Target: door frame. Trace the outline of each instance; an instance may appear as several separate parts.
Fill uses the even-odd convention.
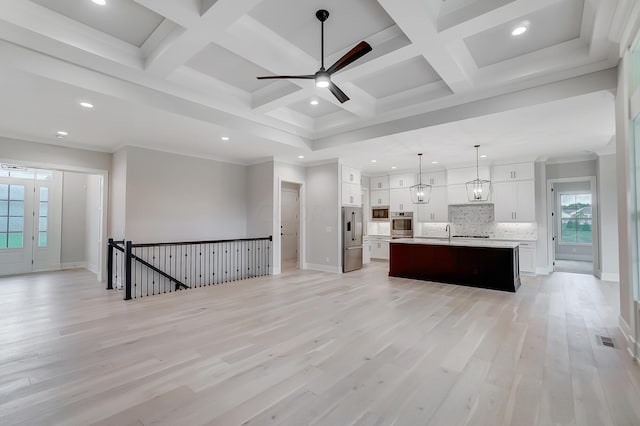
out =
[[[592,236],[593,234],[592,251],[593,275],[600,279],[601,273],[600,264],[599,224],[599,214],[598,216],[599,207],[597,185],[597,180],[595,176],[584,176],[580,177],[547,179],[547,191],[546,195],[547,207],[547,242],[548,264],[549,271],[554,273],[555,251],[554,231],[555,225],[555,217],[554,215],[556,207],[555,191],[552,191],[554,183],[581,182],[589,181],[591,190],[592,200]]]
[[[96,243],[98,246],[98,256],[100,260],[98,264],[98,271],[94,271],[96,275],[97,281],[101,282],[106,279],[106,260],[104,245],[107,240],[108,218],[109,170],[95,169],[91,168],[53,163],[23,160],[8,158],[0,158],[0,162],[4,163],[17,164],[29,168],[41,169],[64,172],[72,172],[96,175],[100,176],[102,180],[101,191],[102,189],[101,200],[102,207],[100,225],[100,239]]]
[[[304,224],[306,223],[305,216],[306,206],[305,197],[305,182],[294,179],[278,177],[277,183],[276,200],[274,207],[275,212],[274,216],[273,239],[273,275],[281,274],[281,238],[280,234],[282,202],[282,183],[285,182],[298,185],[299,189],[298,193],[299,197],[299,227],[297,264],[299,269],[306,269],[305,258],[306,232]]]

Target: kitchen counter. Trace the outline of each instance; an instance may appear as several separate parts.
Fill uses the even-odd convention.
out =
[[[515,292],[520,287],[519,252],[519,243],[515,242],[477,240],[437,240],[421,238],[407,238],[390,240],[390,265],[389,276],[455,284]]]
[[[447,238],[441,239],[423,238],[417,237],[415,238],[409,238],[395,239],[391,241],[394,244],[417,244],[436,245],[457,246],[474,247],[497,248],[515,248],[519,246],[519,242],[504,241],[485,239],[473,239],[453,238],[449,241]]]

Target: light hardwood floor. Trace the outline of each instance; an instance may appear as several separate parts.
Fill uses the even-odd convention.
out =
[[[92,424],[111,425],[236,425],[349,425],[640,425],[640,370],[623,349],[617,325],[618,288],[614,283],[601,282],[591,276],[557,273],[547,277],[526,278],[517,294],[386,277],[387,264],[375,262],[359,271],[343,275],[293,270],[282,275],[124,302],[119,292],[105,290],[86,270],[0,278],[0,425]],[[602,347],[595,335],[614,336],[619,348]]]

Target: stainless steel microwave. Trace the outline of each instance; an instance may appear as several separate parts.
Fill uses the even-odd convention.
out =
[[[389,221],[389,207],[387,206],[375,206],[377,207],[372,207],[371,212],[371,217],[372,221]]]

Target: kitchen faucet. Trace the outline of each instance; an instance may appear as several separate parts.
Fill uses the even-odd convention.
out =
[[[451,239],[451,229],[450,224],[447,224],[445,230],[447,233],[448,231],[448,240],[450,243]]]

